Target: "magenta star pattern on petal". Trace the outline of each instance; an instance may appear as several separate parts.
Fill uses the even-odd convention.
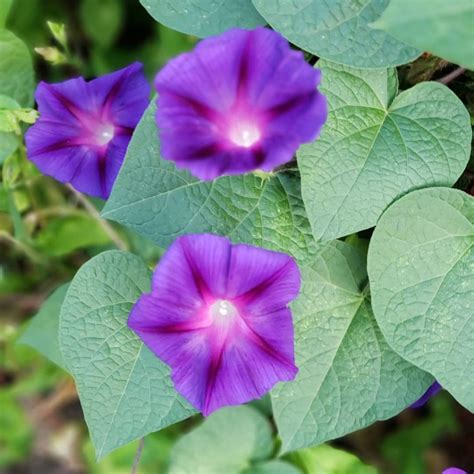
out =
[[[70,183],[81,192],[106,199],[109,195],[124,158],[127,147],[133,131],[149,102],[150,87],[143,74],[143,66],[139,63],[134,63],[128,67],[87,82],[81,77],[55,84],[39,83],[35,96],[40,114],[40,119],[26,133],[27,154],[29,159],[37,165],[41,172],[65,183]]]
[[[292,318],[288,303],[298,295],[300,284],[299,270],[293,259],[288,255],[243,244],[234,245],[226,238],[208,234],[181,236],[171,245],[154,272],[151,293],[142,295],[131,311],[128,325],[158,357],[172,368],[171,376],[176,388],[193,406],[206,415],[224,406],[241,404],[260,397],[271,389],[277,382],[293,380],[298,370],[294,362],[294,339]]]
[[[178,167],[186,168],[200,179],[213,179],[221,175],[241,174],[258,169],[268,172],[292,159],[299,145],[316,139],[327,117],[326,99],[317,89],[320,82],[320,71],[306,63],[302,52],[293,50],[280,34],[267,28],[251,30],[232,29],[221,35],[202,40],[193,52],[180,55],[168,63],[156,76],[155,85],[159,95],[156,119],[160,133],[162,157],[175,162]]]

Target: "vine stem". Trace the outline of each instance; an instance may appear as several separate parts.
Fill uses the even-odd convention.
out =
[[[65,185],[70,189],[78,201],[87,211],[91,215],[96,219],[118,249],[124,251],[128,250],[128,245],[108,222],[102,218],[97,210],[85,196],[81,193],[75,189],[69,184]]]
[[[453,80],[462,75],[466,70],[466,68],[460,67],[458,67],[458,68],[441,78],[437,81],[445,85],[449,83]]]
[[[143,437],[139,439],[139,442],[131,470],[131,474],[136,474],[139,464],[143,449],[144,445],[144,437]]]
[[[4,231],[0,231],[0,242],[5,241],[11,244],[12,246],[25,255],[33,262],[42,265],[47,265],[45,258],[38,252],[33,248],[17,239],[12,236]]]

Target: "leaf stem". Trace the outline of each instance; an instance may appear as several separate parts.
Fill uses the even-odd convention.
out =
[[[462,75],[466,70],[466,68],[462,67],[458,67],[458,68],[454,70],[437,81],[445,85],[449,83],[453,80]]]
[[[139,442],[135,456],[131,471],[131,474],[136,474],[142,453],[144,445],[144,437],[143,437],[139,439]]]
[[[101,217],[98,211],[84,195],[75,189],[69,184],[65,185],[67,186],[75,196],[80,203],[89,213],[92,216],[96,219],[118,249],[126,251],[128,250],[128,245],[109,223]]]

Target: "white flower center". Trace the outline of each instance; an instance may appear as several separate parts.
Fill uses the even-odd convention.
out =
[[[257,126],[251,123],[245,122],[238,122],[230,128],[229,135],[231,141],[235,144],[241,147],[248,148],[252,146],[260,139],[261,135],[260,131]]]
[[[108,144],[114,137],[114,133],[115,131],[113,125],[108,124],[104,124],[99,128],[97,133],[96,136],[96,141],[98,145],[103,146]]]
[[[233,304],[226,300],[218,300],[209,307],[210,314],[214,322],[218,323],[222,323],[229,322],[235,318],[238,314],[238,310]]]

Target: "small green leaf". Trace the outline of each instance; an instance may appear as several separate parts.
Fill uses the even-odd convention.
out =
[[[12,33],[6,30],[0,30],[0,94],[7,96],[15,100],[22,106],[27,107],[32,105],[33,99],[34,79],[32,63],[31,57],[25,44]]]
[[[380,30],[374,29],[369,24],[377,19],[390,0],[366,0],[362,1],[346,0],[253,0],[254,5],[271,26],[278,31],[291,42],[321,58],[356,67],[377,68],[400,65],[409,62],[417,57],[422,52],[411,47]]]
[[[102,215],[107,218],[120,222],[165,248],[177,237],[184,234],[209,232],[228,236],[234,241],[245,242],[289,253],[302,262],[317,250],[312,236],[300,195],[298,176],[292,173],[276,173],[274,177],[263,181],[252,174],[230,177],[223,177],[212,182],[196,180],[186,171],[178,170],[172,162],[161,159],[155,117],[155,103],[148,109],[137,128],[128,149],[126,158]]]
[[[436,185],[452,186],[466,167],[470,154],[472,133],[468,113],[462,102],[444,85],[433,82],[421,83],[397,96],[397,78],[395,69],[370,71],[350,68],[320,60],[318,64],[323,74],[322,92],[327,96],[330,114],[320,138],[310,144],[302,146],[297,154],[301,172],[303,197],[315,237],[324,241],[334,239],[374,226],[385,208],[406,192],[421,187]]]
[[[474,14],[474,2],[470,0],[430,0],[428,9],[426,0],[391,0],[387,8],[379,19],[372,26],[383,30],[399,40],[415,47],[432,53],[443,58],[474,70],[474,48],[473,44]]]
[[[49,28],[53,36],[56,40],[63,48],[67,48],[67,38],[65,26],[63,23],[58,23],[50,21],[47,21],[48,28]]]
[[[64,284],[55,290],[47,299],[43,304],[39,312],[34,316],[19,340],[18,343],[29,345],[34,348],[54,363],[62,368],[65,368],[63,359],[59,345],[59,322],[60,312],[69,284]]]
[[[405,361],[388,346],[376,324],[370,304],[364,254],[351,245],[336,240],[323,247],[312,263],[301,268],[303,285],[299,296],[292,306],[295,329],[296,364],[300,370],[294,382],[279,384],[272,392],[274,415],[285,452],[310,446],[334,439],[367,426],[378,420],[387,419],[397,414],[421,396],[433,380],[431,376]]]
[[[260,461],[269,457],[273,449],[271,426],[266,418],[256,410],[247,406],[225,408],[216,412],[207,418],[202,424],[180,439],[174,447],[171,454],[169,474],[239,474],[253,462]]]
[[[108,251],[95,257],[82,266],[71,283],[62,308],[59,335],[60,345],[66,366],[75,379],[86,420],[99,460],[111,451],[149,433],[163,428],[192,415],[194,411],[185,400],[180,397],[174,389],[171,381],[169,368],[154,355],[127,326],[128,315],[133,305],[142,293],[150,290],[151,273],[139,258],[126,252]]]
[[[462,404],[470,410],[474,410],[474,198],[458,190],[443,188],[430,188],[413,192],[394,203],[382,216],[375,230],[369,248],[368,268],[372,290],[374,311],[378,322],[389,344],[403,357],[430,373]]]
[[[66,64],[68,60],[65,54],[61,52],[58,48],[54,47],[37,47],[33,50],[42,57],[45,61],[49,62],[54,65]]]
[[[14,111],[15,118],[16,118],[18,122],[22,122],[24,123],[31,124],[35,123],[39,115],[37,111],[34,109],[26,108],[22,108]]]
[[[34,123],[38,117],[38,113],[36,110],[28,108],[23,108],[13,99],[4,95],[0,95],[0,132],[13,132],[17,135],[21,135],[21,130],[20,123],[22,122],[30,124]]]
[[[265,24],[265,20],[261,17],[252,4],[251,0],[221,0],[217,2],[213,0],[139,0],[143,6],[155,20],[170,28],[199,37],[205,37],[219,34],[233,27],[238,27],[250,29]]]
[[[322,445],[297,451],[289,455],[289,459],[295,464],[303,469],[304,474],[377,474],[377,470],[373,467],[365,464],[352,454],[342,450],[334,448],[328,445]]]
[[[50,220],[45,227],[41,229],[35,238],[35,246],[44,254],[57,257],[66,255],[78,249],[108,244],[111,240],[98,221],[94,218],[87,214],[76,214],[78,215],[61,216]]]

